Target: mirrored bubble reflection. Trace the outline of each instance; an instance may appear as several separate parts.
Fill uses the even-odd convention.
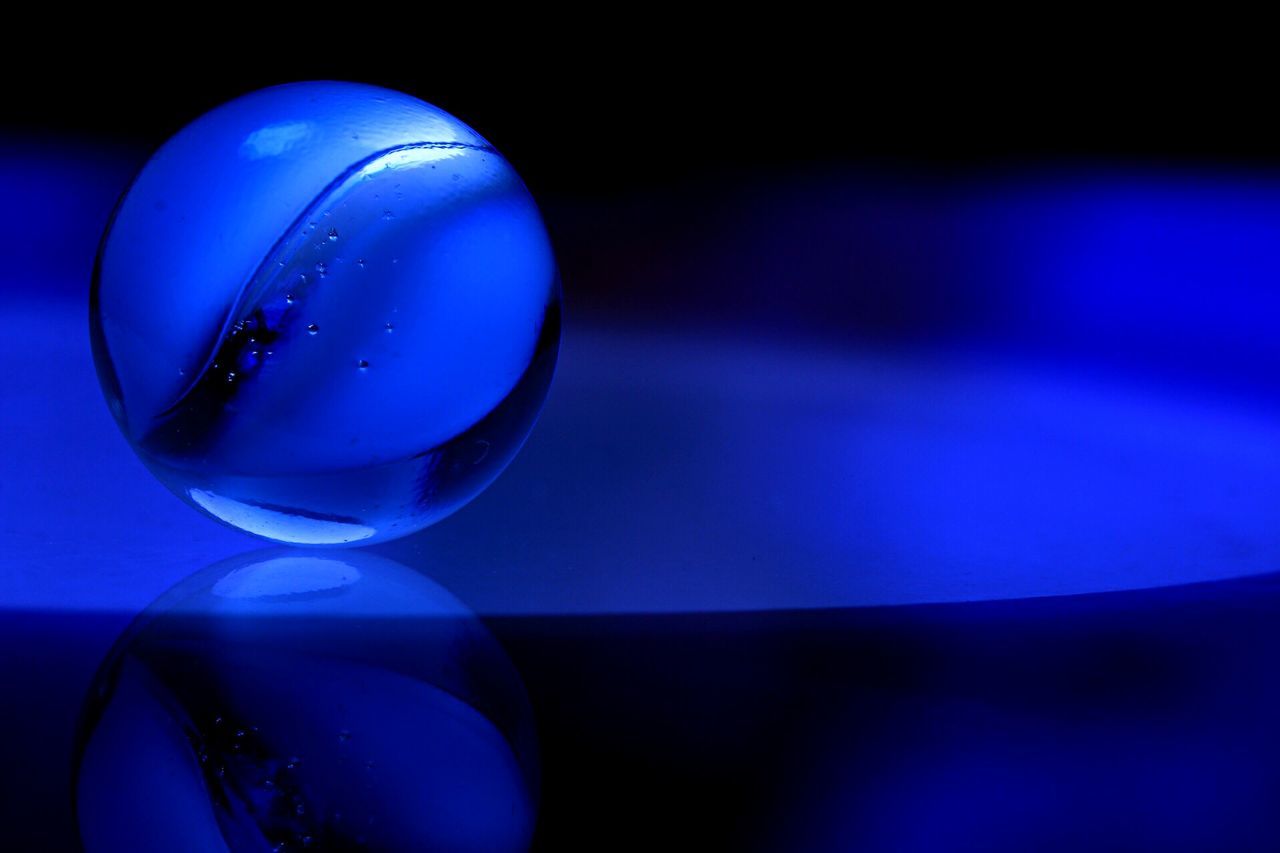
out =
[[[103,850],[528,849],[537,813],[538,761],[531,709],[519,675],[497,642],[470,610],[430,579],[393,561],[354,551],[334,556],[280,549],[238,556],[200,571],[159,598],[123,633],[102,665],[83,709],[76,753],[75,805],[81,840],[88,851]]]

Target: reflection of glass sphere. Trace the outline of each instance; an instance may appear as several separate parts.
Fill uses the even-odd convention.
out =
[[[472,613],[432,581],[394,562],[358,552],[335,557],[283,550],[241,556],[201,571],[162,596],[129,627],[105,661],[86,702],[77,751],[76,807],[81,837],[88,850],[206,850],[379,849],[516,850],[528,847],[536,815],[537,763],[531,712],[517,673],[498,645]]]
[[[554,259],[536,205],[510,164],[473,130],[441,110],[399,93],[350,83],[302,83],[258,91],[208,113],[177,134],[152,157],[123,198],[101,247],[92,289],[91,324],[98,374],[115,418],[137,453],[171,490],[210,516],[268,539],[301,544],[334,544],[395,538],[429,525],[470,500],[498,475],[522,444],[545,397],[558,349],[560,292]]]

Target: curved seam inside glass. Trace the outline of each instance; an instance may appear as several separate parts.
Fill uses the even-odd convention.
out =
[[[470,150],[499,155],[492,146],[461,142],[433,142],[419,141],[393,146],[379,150],[347,167],[306,203],[301,212],[280,235],[239,290],[237,296],[228,311],[204,363],[198,371],[193,371],[193,378],[180,393],[173,404],[153,416],[154,420],[164,419],[178,410],[210,370],[216,356],[220,342],[226,338],[237,316],[251,299],[255,283],[268,281],[270,262],[284,247],[287,240],[307,219],[318,202],[335,191],[346,181],[360,170],[381,159],[401,151],[453,149]]]

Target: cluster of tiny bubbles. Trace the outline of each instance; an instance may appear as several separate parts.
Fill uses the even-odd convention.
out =
[[[193,575],[157,600],[129,626],[103,662],[82,712],[76,747],[75,808],[85,850],[164,849],[298,850],[303,849],[527,849],[536,819],[538,779],[536,738],[527,697],[515,668],[474,614],[426,576],[388,560],[357,551],[331,558],[312,551],[280,549],[237,556]]]

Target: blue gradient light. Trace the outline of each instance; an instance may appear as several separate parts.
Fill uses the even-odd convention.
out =
[[[922,187],[833,177],[819,188],[798,183],[768,193],[697,247],[697,263],[680,267],[685,249],[664,254],[698,300],[733,293],[717,304],[764,303],[775,292],[777,264],[753,264],[764,255],[795,260],[790,306],[812,297],[819,274],[845,276],[846,298],[894,283],[922,308],[969,299],[971,309],[949,315],[937,343],[977,343],[981,358],[868,345],[851,323],[843,343],[828,348],[670,332],[627,333],[579,319],[566,335],[567,358],[540,428],[511,471],[466,512],[420,535],[376,547],[439,578],[482,613],[593,613],[776,609],[1013,598],[1150,587],[1260,573],[1280,568],[1280,539],[1274,529],[1280,420],[1275,414],[1280,339],[1259,333],[1280,298],[1266,283],[1275,266],[1269,236],[1280,231],[1280,184],[1258,178],[1094,171]],[[0,512],[9,524],[0,593],[8,606],[84,610],[140,607],[174,580],[236,549],[240,539],[177,510],[108,430],[82,336],[74,268],[24,266],[0,268],[9,332],[0,345],[10,371],[0,408],[7,439]],[[22,262],[21,244],[44,246],[54,225],[90,240],[89,212],[59,222],[44,198],[90,184],[82,158],[59,154],[37,170],[1,167],[15,195],[0,240]],[[776,226],[778,218],[825,223],[802,249]],[[1240,382],[1256,393],[1242,401],[1217,394]],[[680,308],[685,291],[667,287],[664,297]],[[874,243],[882,263],[860,265]]]
[[[1273,400],[1280,389],[1280,343],[1273,320],[1280,308],[1280,252],[1280,184],[1265,176],[1246,181],[1239,176],[1114,171],[1072,172],[1001,181],[979,191],[970,190],[954,212],[958,230],[971,242],[972,256],[964,265],[974,292],[984,294],[985,307],[966,336],[1013,349],[1110,370],[1124,370],[1209,389],[1261,393]]]
[[[407,96],[363,85],[313,83],[278,87],[241,98],[195,121],[161,148],[142,171],[117,210],[99,255],[90,310],[96,361],[112,413],[139,455],[168,487],[204,513],[265,538],[301,544],[340,544],[393,538],[428,525],[458,508],[494,479],[522,444],[547,390],[559,341],[559,289],[555,263],[535,205],[512,168],[490,145],[454,117]]]

